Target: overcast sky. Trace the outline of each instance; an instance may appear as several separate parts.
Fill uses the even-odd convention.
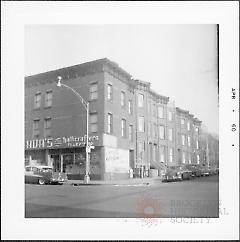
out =
[[[209,131],[218,134],[218,110],[217,87],[217,48],[216,25],[26,25],[25,30],[25,74],[26,76],[73,65],[106,57],[117,63],[134,77],[146,81],[151,82],[152,89],[160,94],[170,97],[171,100],[175,101],[175,105],[183,109],[188,110],[203,122],[207,127]]]

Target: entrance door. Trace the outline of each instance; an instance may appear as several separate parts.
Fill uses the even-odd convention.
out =
[[[56,172],[60,172],[61,170],[61,166],[60,155],[51,155],[51,157],[53,160],[53,171]]]
[[[133,168],[134,168],[134,150],[129,150],[129,157],[130,167]]]

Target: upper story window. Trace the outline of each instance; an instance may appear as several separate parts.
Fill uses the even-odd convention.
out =
[[[108,134],[112,134],[113,132],[113,115],[110,113],[108,113],[107,118],[107,132]]]
[[[52,106],[53,92],[52,90],[48,90],[50,91],[46,91],[45,98],[45,107],[48,108],[46,107],[51,107]]]
[[[47,137],[51,137],[52,122],[52,120],[49,116],[48,118],[45,118],[44,123],[44,136]]]
[[[90,132],[93,133],[98,132],[98,114],[96,113],[91,113],[90,116]]]
[[[129,125],[129,139],[132,143],[133,141],[133,125]]]
[[[138,153],[140,157],[140,159],[144,159],[145,146],[145,142],[143,141],[139,141],[138,144]]]
[[[156,117],[157,115],[156,108],[156,104],[154,102],[153,107],[153,116]]]
[[[159,149],[160,157],[160,162],[165,162],[165,147],[164,146],[160,146],[160,151]]]
[[[36,109],[40,108],[41,104],[41,92],[39,92],[35,94],[34,99],[34,109]]]
[[[172,111],[168,111],[168,120],[171,121],[172,121],[173,117]]]
[[[158,118],[163,118],[164,116],[164,110],[163,106],[158,106]]]
[[[34,120],[33,121],[33,138],[39,138],[39,137],[40,131],[39,133],[40,125],[40,119],[36,119]]]
[[[195,127],[195,131],[198,135],[199,131],[199,128],[197,127]]]
[[[98,84],[96,83],[92,83],[90,86],[90,99],[93,100],[97,99],[98,97]]]
[[[169,133],[168,131],[169,137],[169,141],[173,141],[173,129],[171,128],[169,128]]]
[[[126,136],[126,121],[127,120],[123,119],[121,121],[121,136],[125,138]]]
[[[190,131],[190,122],[187,122],[187,130]]]
[[[184,163],[185,165],[186,161],[186,153],[184,152],[182,152],[182,163]]]
[[[129,114],[132,114],[133,112],[132,100],[129,100],[128,103],[128,110]]]
[[[169,162],[173,162],[173,148],[169,148]]]
[[[109,101],[113,100],[113,88],[111,84],[108,84],[107,87],[107,98]]]
[[[191,153],[189,153],[189,164],[191,164]]]
[[[159,138],[161,139],[165,139],[165,127],[162,125],[160,125],[159,128]]]
[[[139,93],[138,96],[138,107],[143,107],[144,103],[144,95]]]
[[[139,116],[138,119],[138,128],[139,132],[144,132],[145,131],[144,122],[144,116]]]
[[[125,98],[126,100],[126,95],[124,91],[121,91],[121,107],[125,107],[125,100],[126,102]]]
[[[182,143],[183,147],[185,144],[185,135],[181,135]]]
[[[157,124],[154,124],[154,137],[157,138],[158,136],[158,128]]]
[[[191,144],[191,138],[192,137],[188,136],[188,145],[190,148]]]
[[[197,155],[197,164],[201,163],[200,162],[200,155]]]
[[[152,126],[151,122],[148,122],[148,134],[150,138],[152,135]]]
[[[199,142],[200,141],[196,140],[196,149],[199,149]]]
[[[185,123],[185,121],[182,117],[181,119],[181,125],[184,125]]]

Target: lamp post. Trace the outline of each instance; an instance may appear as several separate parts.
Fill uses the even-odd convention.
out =
[[[87,102],[81,97],[79,93],[74,90],[74,89],[66,85],[61,83],[62,77],[60,76],[58,76],[58,80],[57,87],[61,87],[62,86],[67,88],[71,90],[79,99],[83,105],[87,113],[86,118],[86,168],[85,172],[84,181],[85,183],[89,183],[90,182],[89,169],[89,153],[91,149],[91,147],[89,147],[89,139],[88,135],[89,131],[89,126],[88,122],[89,116],[89,102]]]

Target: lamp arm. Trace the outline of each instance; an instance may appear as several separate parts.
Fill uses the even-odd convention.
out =
[[[61,85],[69,89],[77,95],[85,108],[87,111],[88,106],[88,102],[85,101],[78,92],[77,92],[72,88],[66,85],[61,83]]]

